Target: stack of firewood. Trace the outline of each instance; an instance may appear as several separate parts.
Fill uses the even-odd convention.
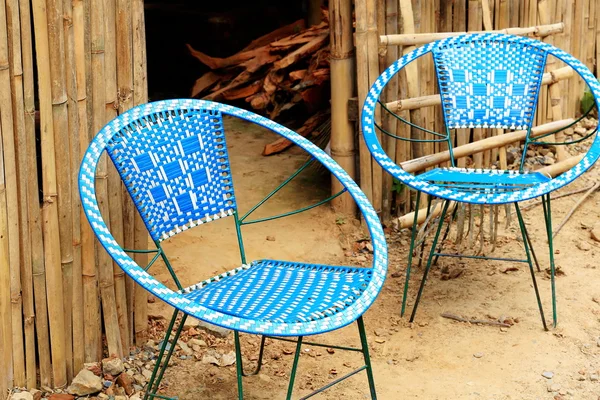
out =
[[[323,23],[307,28],[303,20],[284,26],[253,41],[241,51],[226,58],[211,57],[188,46],[191,55],[211,69],[196,80],[191,92],[191,97],[224,102],[245,101],[251,109],[272,119],[283,122],[284,114],[294,115],[296,119],[306,121],[299,127],[294,127],[300,134],[309,135],[329,118],[330,78],[329,59],[329,29],[327,12],[323,11]],[[267,155],[282,151],[290,145],[288,141],[279,141],[267,146],[263,154]],[[289,113],[293,108],[298,113]]]

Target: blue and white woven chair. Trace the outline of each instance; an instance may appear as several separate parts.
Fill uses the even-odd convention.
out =
[[[413,321],[432,261],[440,256],[503,259],[442,253],[437,247],[443,221],[451,201],[484,205],[494,205],[514,203],[523,239],[526,258],[517,261],[528,263],[544,328],[547,329],[532,262],[535,257],[518,204],[522,201],[542,197],[549,248],[554,327],[557,321],[555,286],[555,272],[551,218],[550,193],[572,182],[593,165],[600,155],[600,140],[596,137],[584,158],[571,169],[554,178],[535,172],[524,171],[525,155],[530,144],[560,145],[568,143],[547,143],[539,140],[555,133],[533,136],[531,130],[547,56],[555,57],[573,68],[588,85],[595,99],[596,107],[600,96],[600,85],[591,72],[579,61],[562,50],[537,40],[516,36],[491,34],[467,34],[436,41],[418,48],[399,59],[383,72],[373,84],[364,103],[361,119],[364,137],[368,148],[374,158],[387,172],[410,188],[444,200],[444,204],[410,320]],[[445,133],[438,133],[410,124],[436,137],[425,141],[447,143],[451,168],[436,168],[418,175],[409,174],[387,156],[377,137],[378,131],[397,139],[414,141],[386,131],[376,124],[375,114],[379,104],[382,112],[389,112],[401,121],[409,123],[390,111],[380,100],[380,96],[387,83],[408,64],[429,53],[432,57],[437,76],[445,125]],[[459,128],[498,128],[527,131],[519,170],[510,171],[455,168],[452,131]],[[416,196],[417,202],[407,268],[402,308],[404,314],[415,240],[420,196]],[[588,135],[572,143],[584,140],[595,134],[595,130]]]
[[[95,136],[83,158],[79,178],[80,195],[85,213],[99,241],[114,260],[135,282],[175,309],[152,376],[148,384],[145,398],[167,398],[156,393],[187,316],[192,316],[212,324],[234,330],[239,398],[243,399],[242,376],[256,374],[260,370],[265,338],[297,337],[296,351],[289,382],[287,398],[291,398],[297,365],[304,336],[332,331],[357,321],[361,344],[360,348],[336,347],[364,353],[365,366],[332,382],[318,392],[362,370],[366,371],[373,400],[376,395],[362,315],[374,301],[384,283],[387,267],[387,250],[384,235],[377,215],[360,189],[338,164],[310,141],[271,120],[238,108],[213,102],[184,99],[160,101],[135,107],[111,121]],[[308,152],[313,157],[300,170],[316,159],[345,186],[341,192],[325,200],[297,211],[258,220],[247,220],[248,216],[295,176],[298,171],[243,216],[238,213],[225,140],[223,115],[236,117],[264,127],[288,139]],[[241,226],[297,213],[321,204],[346,191],[353,197],[364,217],[371,235],[374,250],[372,268],[319,265],[277,260],[246,260],[241,231]],[[187,287],[182,287],[160,243],[185,230],[230,216],[236,228],[241,260],[238,268]],[[101,215],[96,196],[95,173],[100,157],[106,151],[110,156],[145,223],[149,233],[156,246],[154,257],[147,266],[139,266],[128,253],[137,251],[124,249],[114,240]],[[260,354],[256,371],[248,375],[243,371],[239,332],[262,335]],[[147,272],[159,256],[165,263],[178,289],[171,290]],[[179,311],[183,315],[176,330]]]

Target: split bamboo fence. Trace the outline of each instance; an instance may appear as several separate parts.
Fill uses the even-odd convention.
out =
[[[460,33],[479,31],[496,31],[533,37],[552,44],[573,55],[597,73],[596,64],[600,56],[600,5],[594,0],[355,0],[356,98],[348,97],[350,108],[361,110],[367,91],[380,73],[399,57],[426,43]],[[444,127],[432,60],[424,58],[410,64],[387,86],[382,98],[390,109],[411,122],[437,132],[442,132]],[[536,117],[536,124],[542,131],[549,132],[549,124],[565,123],[580,113],[579,103],[584,91],[584,84],[569,67],[565,67],[556,60],[549,58]],[[358,165],[354,176],[385,222],[393,216],[403,216],[411,211],[410,193],[407,189],[394,196],[394,184],[390,175],[382,172],[380,166],[371,158],[359,131],[357,137]],[[497,129],[458,130],[455,146],[464,146],[458,148],[458,166],[465,166],[465,157],[471,156],[475,167],[488,167],[496,161],[502,169],[507,167],[506,145],[518,143],[524,135],[502,137]],[[445,165],[449,159],[443,143],[411,143],[384,136],[380,138],[388,155],[406,169],[417,172],[436,165]],[[421,132],[386,115],[375,115],[386,130],[402,137],[421,138]],[[332,105],[332,115],[350,115],[357,119],[357,113]],[[559,163],[568,156],[561,145],[556,150]],[[332,155],[336,155],[342,148],[332,139]],[[332,138],[338,133],[332,125]],[[436,153],[434,158],[421,158]],[[573,163],[566,162],[559,165],[566,166]],[[557,134],[556,141],[563,139]]]
[[[145,291],[138,289],[110,259],[98,244],[82,212],[77,187],[77,175],[82,154],[93,134],[119,113],[147,100],[146,53],[143,0],[5,0],[0,11],[0,278],[0,399],[4,400],[11,387],[65,387],[86,362],[97,361],[107,354],[124,355],[135,344],[145,343],[147,329],[147,300]],[[105,162],[96,176],[104,214],[118,240],[127,247],[147,247],[147,235],[142,222],[128,199],[113,166]]]

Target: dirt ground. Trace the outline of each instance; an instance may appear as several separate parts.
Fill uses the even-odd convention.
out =
[[[596,193],[586,200],[555,239],[556,263],[564,274],[557,278],[559,327],[543,331],[527,264],[444,258],[433,268],[414,325],[399,315],[409,239],[408,231],[390,232],[388,239],[390,259],[388,278],[378,299],[365,315],[378,395],[382,399],[600,399],[600,279],[597,269],[600,245],[589,237],[591,229],[597,223],[600,195]],[[243,231],[248,259],[269,258],[348,265],[370,265],[370,253],[355,251],[354,243],[365,235],[358,222],[339,217],[328,207],[320,207],[305,213],[265,223],[247,226]],[[229,124],[228,142],[238,205],[242,213],[258,201],[305,160],[305,154],[295,147],[277,156],[261,157],[260,152],[275,136],[251,125]],[[181,234],[164,245],[184,286],[239,266],[239,260],[233,220],[224,219]],[[183,399],[236,399],[235,366],[221,367],[201,362],[203,349],[191,359],[176,359],[168,370],[161,393]],[[294,392],[295,399],[362,365],[361,354],[337,351],[332,354],[324,348],[304,346]],[[265,363],[260,374],[244,380],[245,399],[285,399],[292,358],[293,344],[267,340]],[[294,209],[326,197],[328,192],[327,176],[316,178],[314,171],[299,177],[256,212],[257,218]],[[541,205],[523,212],[543,269],[537,276],[547,320],[551,322],[550,281],[544,269],[549,265]],[[361,373],[315,397],[325,399],[369,399],[366,375]],[[522,257],[523,251],[515,218],[510,228],[505,230],[502,211],[496,256]],[[355,324],[340,330],[310,338],[323,344],[359,345],[357,328]],[[517,321],[509,328],[461,323],[440,316],[445,312],[469,318]],[[579,198],[580,194],[553,201],[553,221],[556,226]],[[247,370],[254,367],[259,345],[259,337],[242,335]],[[233,337],[216,339],[202,332],[194,334],[220,353],[233,351]],[[577,182],[560,191],[565,192],[589,185],[598,175],[594,169]],[[414,268],[409,299],[414,300],[423,269]],[[171,315],[168,307],[157,301],[150,304],[152,316]],[[454,279],[447,280],[442,271],[463,271]],[[168,275],[160,272],[159,277],[169,283]],[[191,336],[184,332],[183,341]]]

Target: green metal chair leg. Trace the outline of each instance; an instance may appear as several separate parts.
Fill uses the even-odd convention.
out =
[[[431,246],[430,254],[428,258],[426,267],[417,296],[411,315],[410,322],[413,322],[415,317],[418,306],[425,284],[433,259],[436,249],[437,244],[449,205],[449,201],[445,201],[436,232],[433,242]]]
[[[538,272],[541,272],[541,270],[536,254],[535,254],[533,245],[528,232],[525,227],[525,233],[531,252],[534,261]]]
[[[440,253],[443,244],[447,238],[449,234],[452,223],[455,220],[458,208],[458,206],[455,206],[450,219],[448,222],[446,229],[443,236],[442,235],[442,240],[438,248],[437,252]],[[439,258],[439,254],[437,254],[434,259],[433,264],[434,266],[437,265]]]
[[[147,388],[144,400],[157,397],[160,398],[167,398],[156,394],[158,390],[168,364],[173,353],[188,314],[183,314],[182,318],[174,336],[172,342],[170,339],[179,311],[175,310],[167,330],[160,349],[159,354],[150,379],[147,385]],[[170,344],[170,348],[166,351],[168,344]],[[168,353],[165,355],[165,351]]]
[[[424,236],[422,241],[421,244],[419,260],[418,264],[418,268],[420,269],[422,264],[425,245],[426,243],[426,236]],[[426,221],[428,217],[429,218],[431,211],[431,206],[433,198],[433,196],[429,195],[428,196],[426,218]],[[417,198],[420,197],[420,192],[417,192]],[[416,225],[413,226],[416,228]]]
[[[301,351],[301,347],[303,338],[301,335],[298,339],[295,354],[292,368],[290,376],[290,382],[289,380],[288,390],[286,398],[287,400],[291,400],[291,398],[293,391],[293,387],[296,374],[297,370],[297,367]]]
[[[409,282],[410,278],[414,248],[415,240],[417,232],[418,218],[420,198],[419,193],[417,193],[416,203],[415,207],[414,218],[412,228],[411,238],[409,251],[408,260],[406,271],[405,284],[404,284],[402,304],[401,311],[401,317],[403,317],[405,312],[407,300]]]
[[[529,249],[528,241],[526,235],[526,230],[525,225],[518,203],[514,203],[518,219],[523,241],[524,246],[531,275],[535,293],[544,329],[544,330],[548,330],[543,310],[541,299],[540,297],[537,283]]]
[[[372,368],[370,360],[368,345],[364,323],[362,316],[357,319],[357,321],[363,354],[366,367],[366,369],[369,385],[371,397],[372,400],[377,400],[376,391],[374,381]]]
[[[236,373],[237,377],[238,399],[243,400],[243,384],[242,380],[243,376],[243,366],[242,361],[241,346],[239,336],[239,331],[234,331],[235,352],[236,354]]]
[[[557,324],[557,309],[556,298],[555,275],[554,248],[553,250],[553,235],[551,215],[551,199],[549,194],[542,196],[542,201],[544,208],[544,214],[546,226],[548,240],[551,277],[552,306],[553,308],[553,327],[556,328]]]

